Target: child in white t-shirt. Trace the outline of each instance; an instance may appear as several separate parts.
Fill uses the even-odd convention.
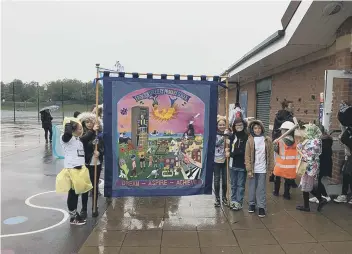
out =
[[[264,135],[264,128],[263,123],[257,120],[253,120],[249,125],[249,129],[250,135],[246,144],[245,158],[245,162],[247,173],[249,180],[249,213],[254,213],[257,205],[258,209],[259,209],[258,214],[259,217],[265,217],[266,213],[266,175],[267,171],[272,172],[274,168],[274,158],[273,145],[272,141],[270,137]]]
[[[85,167],[85,155],[84,151],[83,144],[80,140],[80,135],[81,137],[83,131],[82,126],[78,121],[70,121],[64,125],[64,133],[61,138],[60,142],[63,148],[64,152],[64,169],[82,169],[82,167]],[[77,211],[78,195],[72,187],[68,193],[67,202],[68,208],[70,215],[70,223],[74,225],[82,225],[87,222],[81,217]]]

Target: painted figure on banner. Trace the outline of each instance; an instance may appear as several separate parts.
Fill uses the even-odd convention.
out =
[[[203,145],[204,125],[205,105],[203,101],[193,94],[183,90],[174,88],[162,88],[144,88],[131,92],[120,99],[117,103],[117,112],[120,112],[118,119],[117,130],[119,139],[118,144],[118,155],[119,161],[118,174],[120,179],[139,181],[153,179],[178,180],[198,180],[201,176],[202,167],[205,161],[203,154]],[[198,110],[194,114],[194,109]]]

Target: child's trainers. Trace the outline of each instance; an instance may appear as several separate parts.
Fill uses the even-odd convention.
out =
[[[214,205],[216,207],[220,207],[220,198],[216,198]]]
[[[236,210],[238,211],[242,209],[243,208],[242,204],[238,203],[237,202]]]
[[[85,221],[87,220],[87,211],[85,210],[81,210],[80,215],[81,219]]]
[[[262,218],[266,216],[266,213],[264,208],[259,208],[258,216]]]
[[[231,201],[230,208],[230,209],[235,210],[237,211],[238,209],[239,203],[235,201],[233,201],[232,203]]]
[[[255,211],[255,205],[250,205],[248,209],[249,214],[250,213],[254,213]]]
[[[224,206],[228,206],[228,201],[226,197],[223,197],[222,200],[222,202]]]
[[[83,220],[77,212],[75,216],[70,218],[70,224],[73,225],[82,225],[86,224],[86,221]]]
[[[334,198],[334,202],[339,203],[346,203],[347,201],[347,196],[345,195],[339,195],[335,200]]]

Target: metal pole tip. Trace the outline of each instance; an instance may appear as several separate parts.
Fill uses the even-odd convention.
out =
[[[98,63],[96,63],[96,67],[99,67],[101,65]]]

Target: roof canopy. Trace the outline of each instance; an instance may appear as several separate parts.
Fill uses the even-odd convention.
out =
[[[264,78],[266,74],[278,67],[315,52],[328,48],[335,42],[336,36],[336,31],[347,18],[352,15],[352,1],[334,2],[342,4],[342,9],[337,13],[332,15],[328,15],[332,7],[333,2],[319,1],[291,1],[281,21],[283,29],[276,32],[227,69],[230,77],[230,81],[235,82],[239,80],[242,83],[260,78]],[[225,72],[220,75],[225,75]]]

